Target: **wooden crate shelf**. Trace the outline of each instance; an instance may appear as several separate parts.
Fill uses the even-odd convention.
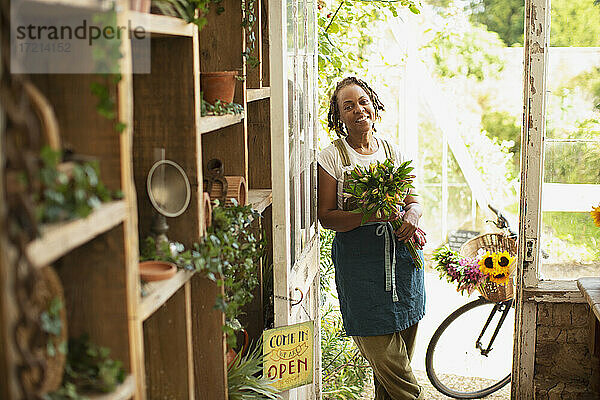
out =
[[[199,121],[200,129],[200,133],[204,134],[210,132],[237,124],[243,121],[245,115],[241,114],[236,115],[210,116],[201,117]]]
[[[132,26],[142,26],[146,31],[151,33],[153,37],[166,36],[184,36],[191,37],[194,35],[195,25],[178,18],[168,16],[144,13],[134,11],[130,11],[129,15],[132,22]]]
[[[247,102],[251,102],[260,100],[268,98],[270,98],[270,94],[271,92],[270,87],[265,87],[261,88],[253,89],[248,89],[247,92]]]
[[[91,400],[127,400],[133,397],[135,393],[136,385],[135,378],[131,375],[126,377],[123,383],[116,388],[114,392],[104,394],[94,395],[86,395]]]
[[[88,217],[66,222],[56,223],[42,226],[41,231],[42,236],[29,244],[27,248],[27,254],[34,265],[38,267],[44,267],[72,250],[121,223],[127,215],[127,204],[123,201],[116,201],[103,204]]]
[[[269,64],[267,1],[256,3],[255,46],[253,54],[260,62],[258,68],[247,68],[242,53],[246,50],[241,11],[238,0],[223,0],[224,11],[218,14],[212,7],[203,29],[177,18],[128,10],[129,0],[117,0],[116,16],[118,25],[142,26],[150,35],[148,43],[126,40],[121,42],[119,67],[123,73],[119,82],[94,74],[37,74],[27,77],[45,96],[55,113],[63,149],[98,159],[103,183],[112,190],[121,189],[124,199],[103,204],[86,218],[41,226],[41,236],[27,245],[27,254],[37,268],[52,265],[62,282],[70,337],[87,333],[92,341],[111,350],[111,357],[122,361],[128,378],[111,393],[89,395],[90,400],[163,399],[227,400],[226,341],[224,331],[225,316],[215,305],[217,296],[224,294],[224,287],[195,272],[180,270],[169,280],[144,284],[143,298],[139,275],[139,239],[149,235],[155,211],[149,201],[146,188],[147,173],[163,148],[165,158],[180,164],[188,177],[191,188],[191,200],[184,214],[167,220],[169,240],[183,243],[187,249],[204,235],[204,211],[201,194],[205,161],[216,157],[223,161],[226,175],[244,176],[249,188],[248,203],[262,214],[268,243],[272,243],[271,207],[272,203]],[[201,72],[236,70],[247,79],[236,81],[235,102],[244,106],[243,114],[201,117]],[[10,348],[9,339],[18,313],[14,306],[4,311],[4,305],[13,303],[14,261],[8,256],[16,252],[0,231],[0,349]],[[34,16],[79,16],[110,9],[108,0],[25,0]],[[13,348],[6,352],[0,350],[0,398],[19,398],[19,385],[11,370],[20,362]],[[91,91],[92,84],[103,85],[114,102],[116,119],[109,119],[97,112],[98,99]],[[146,61],[150,61],[151,73],[137,73]],[[251,313],[257,331],[265,325]],[[115,129],[117,120],[126,126],[122,133]],[[0,196],[6,192],[0,178]],[[0,162],[0,177],[5,166]]]
[[[261,213],[272,203],[272,189],[252,189],[248,191],[248,203],[252,205],[253,208]]]
[[[188,282],[195,273],[192,271],[179,270],[173,277],[167,280],[146,283],[145,289],[149,293],[141,299],[140,316],[142,321],[147,319],[168,300],[176,292]]]

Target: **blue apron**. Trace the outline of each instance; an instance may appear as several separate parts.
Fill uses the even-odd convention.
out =
[[[371,336],[388,334],[403,330],[415,324],[425,315],[424,269],[416,269],[407,247],[397,239],[390,223],[370,223],[346,232],[336,232],[332,247],[332,258],[335,268],[335,279],[345,331],[348,336]],[[418,253],[423,258],[422,250]]]

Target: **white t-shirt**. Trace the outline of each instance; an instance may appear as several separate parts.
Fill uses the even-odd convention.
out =
[[[345,171],[354,169],[356,165],[367,166],[377,161],[384,162],[386,158],[385,150],[380,139],[376,138],[378,145],[378,149],[375,153],[368,155],[364,155],[359,153],[350,146],[345,139],[342,140],[347,150],[351,166],[347,167],[343,167],[342,160],[338,150],[333,143],[321,151],[318,155],[318,164],[330,175],[337,181],[337,203],[338,209],[343,209],[343,183]],[[388,141],[395,157],[394,163],[398,166],[405,161],[398,146]]]

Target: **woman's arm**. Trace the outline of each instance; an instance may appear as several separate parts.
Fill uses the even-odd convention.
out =
[[[403,217],[403,224],[396,232],[399,241],[405,241],[411,238],[417,229],[418,227],[419,220],[423,212],[422,207],[416,200],[415,196],[413,196],[414,190],[410,188],[409,194],[404,198],[405,205],[404,207],[405,213]]]
[[[361,225],[362,218],[362,214],[339,210],[337,208],[337,181],[319,165],[318,167],[318,202],[317,206],[318,214],[318,218],[322,226],[325,228],[341,232],[349,231]]]

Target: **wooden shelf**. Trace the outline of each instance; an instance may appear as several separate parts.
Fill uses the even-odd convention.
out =
[[[207,133],[239,123],[244,120],[244,114],[239,114],[235,115],[213,116],[202,117],[199,119],[200,131],[201,134]]]
[[[193,276],[195,272],[191,271],[180,270],[172,278],[162,281],[150,282],[146,284],[145,289],[149,292],[146,296],[142,298],[140,309],[140,317],[142,321],[146,320],[149,317],[158,309]]]
[[[272,203],[272,189],[252,189],[248,191],[248,200],[249,204],[251,204],[253,208],[261,213]]]
[[[106,11],[110,10],[112,2],[107,0],[28,0],[22,3],[27,9],[27,14],[34,10],[40,12],[40,15],[56,17],[68,13],[70,8],[73,12],[78,12],[82,11],[86,12],[95,11]]]
[[[195,25],[178,18],[168,16],[145,13],[134,11],[130,11],[129,15],[132,22],[132,27],[141,26],[148,32],[152,33],[152,36],[183,36],[192,37],[194,33],[194,29]]]
[[[123,200],[103,204],[96,210],[86,218],[81,218],[76,220],[45,225],[41,227],[41,237],[31,242],[27,247],[27,253],[29,258],[36,267],[44,267],[67,253],[121,223],[125,218],[127,214],[127,203]]]
[[[270,98],[270,94],[271,92],[270,87],[262,87],[264,88],[252,89],[247,89],[247,102],[251,102],[260,100],[268,98]]]
[[[587,303],[588,303],[596,318],[600,321],[600,278],[590,277],[582,278],[577,280],[577,285],[579,289],[582,293]]]
[[[86,397],[90,400],[127,400],[133,397],[136,387],[135,378],[129,374],[122,384],[117,387],[114,392],[104,394],[96,395],[87,395]]]

